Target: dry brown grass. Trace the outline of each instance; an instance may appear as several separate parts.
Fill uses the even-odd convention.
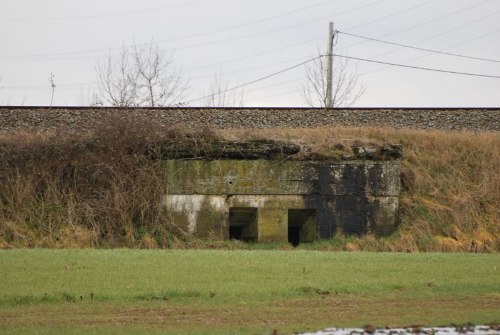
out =
[[[374,128],[319,128],[317,129],[277,129],[247,131],[237,130],[224,131],[224,135],[233,138],[244,138],[261,137],[290,140],[309,147],[314,151],[328,151],[335,143],[340,143],[347,147],[359,142],[380,144],[387,143],[399,143],[403,145],[404,155],[402,162],[402,181],[404,189],[401,199],[401,221],[398,233],[386,239],[375,239],[370,236],[349,240],[345,245],[345,250],[432,251],[488,252],[500,250],[500,134],[496,132],[473,132],[414,130],[402,130]]]
[[[159,162],[150,160],[143,154],[145,147],[157,138],[155,126],[148,124],[132,124],[125,119],[110,119],[102,122],[96,129],[95,133],[76,136],[72,134],[36,134],[22,133],[0,139],[0,183],[3,187],[0,196],[0,219],[2,223],[0,231],[0,244],[4,247],[86,247],[105,246],[152,247],[150,236],[168,237],[166,217],[159,201],[165,192],[164,178],[166,173]]]
[[[410,252],[423,251],[491,252],[500,250],[500,134],[493,132],[458,132],[361,128],[274,129],[204,131],[200,134],[189,133],[182,130],[160,128],[146,120],[131,121],[124,117],[119,119],[103,120],[93,134],[23,133],[0,137],[0,247],[72,247],[119,246],[149,248],[166,247],[239,248],[220,241],[196,241],[173,225],[159,200],[165,193],[165,171],[158,160],[149,159],[148,155],[154,154],[158,142],[165,138],[188,139],[202,148],[217,134],[229,140],[270,139],[291,141],[300,145],[309,152],[322,156],[335,154],[334,144],[341,144],[346,148],[363,143],[399,143],[403,145],[402,180],[404,189],[401,199],[400,226],[396,233],[388,238],[378,239],[371,236],[348,238],[339,237],[345,250],[402,251]]]

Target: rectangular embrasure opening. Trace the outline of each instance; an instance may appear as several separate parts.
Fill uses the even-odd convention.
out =
[[[312,209],[288,209],[288,242],[294,246],[296,246],[304,242],[313,242],[316,238],[316,210]]]
[[[251,207],[231,207],[229,210],[229,238],[233,240],[239,240],[249,242],[253,242],[257,241],[257,208]]]

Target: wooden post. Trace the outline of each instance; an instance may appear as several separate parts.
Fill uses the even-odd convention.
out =
[[[333,22],[329,22],[329,32],[327,62],[328,62],[327,67],[327,80],[326,95],[326,99],[325,103],[327,108],[332,108],[333,106],[332,95],[332,76],[333,54],[333,49],[334,27]]]

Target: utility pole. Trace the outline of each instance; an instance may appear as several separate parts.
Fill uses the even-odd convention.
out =
[[[327,80],[326,95],[326,99],[325,103],[327,108],[332,108],[333,106],[332,95],[332,77],[333,55],[333,48],[334,30],[334,26],[333,22],[329,22],[329,26],[328,51],[327,58],[328,56],[327,71]]]

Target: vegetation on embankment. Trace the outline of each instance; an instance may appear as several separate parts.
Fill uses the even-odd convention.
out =
[[[403,147],[402,172],[403,191],[400,204],[400,223],[396,233],[387,238],[338,236],[330,241],[320,241],[302,247],[324,250],[423,251],[495,252],[500,250],[500,134],[496,132],[474,132],[347,128],[228,130],[214,131],[204,130],[193,133],[183,130],[167,129],[145,121],[138,122],[123,118],[105,120],[91,133],[46,133],[42,134],[20,133],[0,136],[0,247],[125,247],[148,248],[266,248],[271,246],[258,246],[213,240],[200,241],[187,234],[173,223],[160,202],[165,192],[165,171],[159,160],[150,158],[160,156],[160,144],[162,140],[189,143],[202,153],[211,153],[214,138],[221,137],[231,140],[260,139],[274,139],[290,141],[303,146],[302,152],[312,157],[338,157],[340,151],[362,144],[402,143]],[[286,244],[273,248],[290,248]]]
[[[500,250],[500,132],[479,132],[436,131],[378,128],[318,128],[316,129],[277,129],[248,131],[235,130],[226,132],[226,136],[237,138],[247,138],[262,137],[270,139],[285,139],[301,144],[310,146],[309,151],[321,153],[329,152],[335,143],[340,143],[347,147],[361,143],[398,143],[403,145],[402,174],[403,191],[400,198],[400,222],[397,232],[390,237],[377,239],[372,236],[365,236],[360,238],[339,236],[330,241],[320,241],[309,247],[331,250],[404,251],[410,252],[419,251],[490,252]]]
[[[19,249],[0,251],[0,333],[77,334],[100,333],[133,334],[137,333],[188,334],[270,334],[275,329],[282,334],[333,327],[394,326],[426,325],[431,326],[468,323],[483,324],[500,321],[500,255],[441,253],[339,253],[300,251],[144,250],[117,249],[109,250],[69,250]]]

